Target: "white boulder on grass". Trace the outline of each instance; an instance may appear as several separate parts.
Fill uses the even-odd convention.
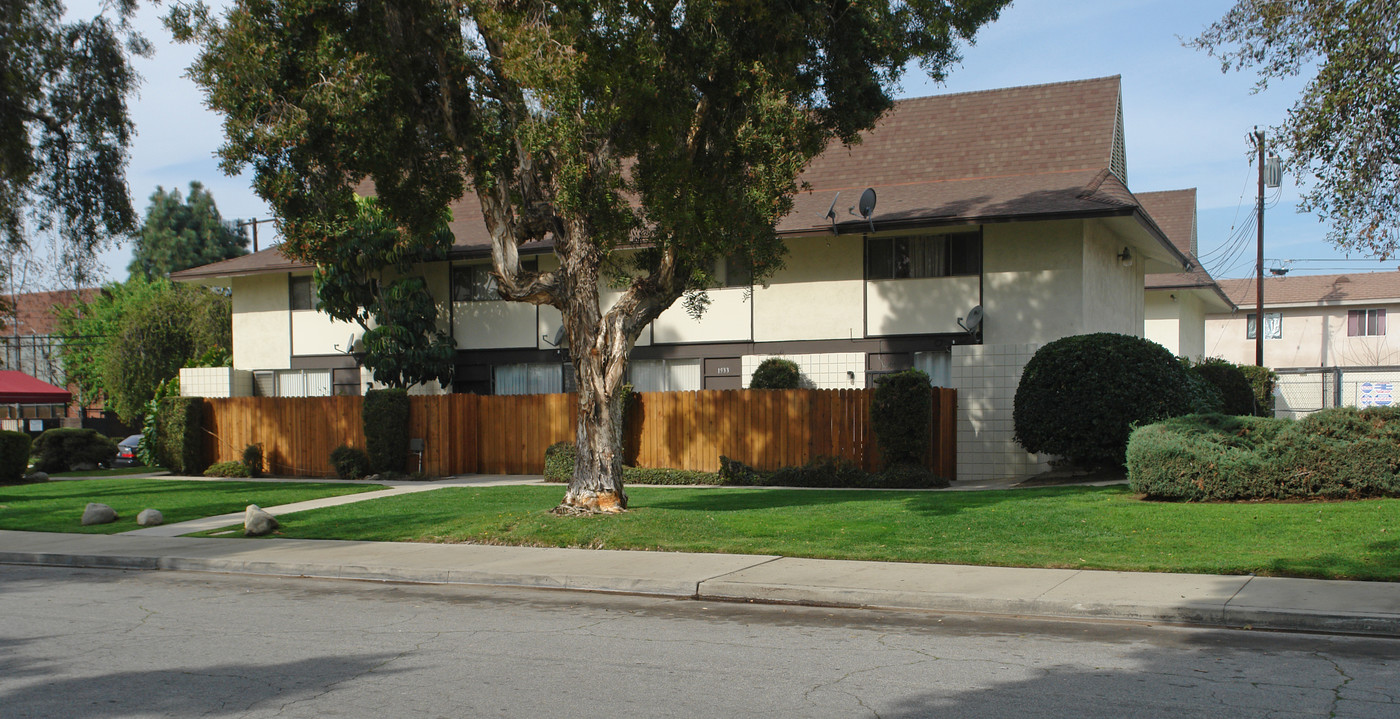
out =
[[[270,533],[280,526],[276,518],[272,515],[256,505],[248,505],[245,511],[244,530],[244,536],[262,536]]]
[[[157,526],[163,524],[163,514],[158,510],[152,508],[148,508],[140,512],[137,516],[136,521],[139,526]]]
[[[109,523],[114,522],[118,517],[115,511],[108,505],[97,503],[88,503],[85,508],[81,522],[83,526]]]

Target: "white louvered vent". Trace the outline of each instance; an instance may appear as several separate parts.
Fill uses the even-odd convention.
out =
[[[1127,183],[1125,142],[1124,135],[1124,123],[1121,92],[1120,90],[1118,101],[1112,149],[1112,155],[1110,159],[1110,170],[1126,185]]]

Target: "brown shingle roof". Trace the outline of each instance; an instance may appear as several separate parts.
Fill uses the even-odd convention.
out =
[[[1196,188],[1179,190],[1135,193],[1139,203],[1153,218],[1169,239],[1181,252],[1194,260],[1196,253],[1196,220],[1197,192]]]
[[[1321,275],[1301,275],[1278,277],[1266,277],[1264,281],[1264,298],[1266,306],[1290,305],[1321,305],[1368,302],[1400,302],[1400,271]],[[1237,305],[1248,309],[1256,304],[1256,279],[1252,278],[1220,279],[1219,284]]]
[[[1120,108],[1120,77],[1113,77],[901,100],[858,144],[848,147],[836,143],[811,162],[799,181],[809,188],[794,197],[794,210],[777,224],[780,234],[809,234],[831,230],[826,212],[836,198],[837,222],[854,231],[867,223],[846,213],[867,186],[876,189],[878,200],[873,220],[880,225],[947,223],[1068,216],[1132,215],[1140,205],[1119,176],[1111,173]],[[456,256],[485,255],[490,241],[474,195],[452,204]],[[231,261],[174,274],[176,279],[246,273],[252,265],[229,265]],[[281,269],[270,264],[259,271]]]

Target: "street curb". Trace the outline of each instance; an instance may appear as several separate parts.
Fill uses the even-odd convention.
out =
[[[412,568],[355,563],[270,561],[251,558],[157,557],[118,553],[103,554],[50,552],[0,551],[0,564],[102,569],[179,571],[346,580],[553,589],[717,601],[905,611],[945,612],[1049,619],[1129,621],[1237,629],[1261,629],[1400,638],[1400,616],[1379,616],[1348,612],[1233,606],[1234,596],[1224,606],[1192,605],[1181,606],[1063,601],[1043,597],[1013,598],[950,592],[888,591],[877,589],[734,581],[732,577],[782,558],[752,556],[752,567],[698,580],[646,578],[482,568],[460,569],[437,567]],[[1044,570],[1075,574],[1076,570]],[[1241,578],[1246,584],[1255,578]]]

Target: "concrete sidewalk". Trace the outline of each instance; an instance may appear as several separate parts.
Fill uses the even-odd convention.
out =
[[[1062,618],[1131,620],[1242,628],[1261,628],[1400,637],[1400,584],[1236,576],[1189,575],[822,560],[765,556],[378,542],[277,539],[212,539],[125,534],[97,535],[0,531],[0,563],[131,569],[197,571],[281,576],[544,588],[627,593],[714,600],[770,602]]]

